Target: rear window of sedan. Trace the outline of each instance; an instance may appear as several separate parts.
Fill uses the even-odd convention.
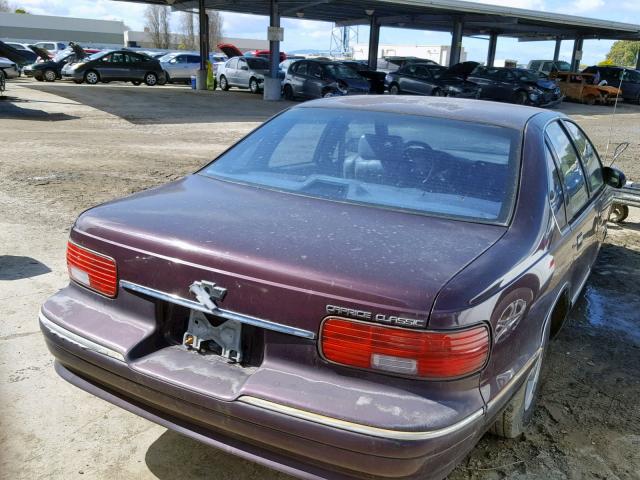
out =
[[[219,157],[199,173],[212,177],[282,191],[343,202],[362,204],[472,221],[501,224],[508,223],[514,202],[518,179],[520,132],[514,129],[449,119],[363,110],[314,108],[307,107],[290,110],[269,121]]]

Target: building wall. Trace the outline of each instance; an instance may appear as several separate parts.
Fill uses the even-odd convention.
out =
[[[378,58],[382,58],[388,56],[412,56],[432,60],[442,65],[448,66],[450,47],[449,45],[411,45],[389,44],[380,44],[378,51]],[[366,60],[368,57],[368,44],[356,44],[353,48],[353,54],[355,59],[360,60]],[[467,56],[466,51],[462,48],[460,62],[466,61]]]
[[[41,15],[33,15],[5,13],[0,13],[0,39],[15,41],[23,43],[34,43],[38,41],[58,41],[67,43],[71,41],[77,42],[86,47],[100,47],[104,48],[122,46],[124,41],[124,23],[120,21],[112,21]]]
[[[234,45],[243,52],[251,50],[262,49],[269,49],[269,41],[260,39],[251,39],[228,37],[222,37],[221,43],[230,43]],[[124,44],[127,46],[136,46],[142,48],[154,48],[154,46],[149,33],[144,31],[124,31]],[[183,37],[179,34],[171,33],[171,47],[176,48],[183,43]],[[194,37],[194,44],[198,46],[198,37]],[[215,45],[211,45],[211,51],[217,50]]]

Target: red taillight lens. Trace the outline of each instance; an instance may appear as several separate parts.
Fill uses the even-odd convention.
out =
[[[476,372],[485,365],[489,354],[489,333],[486,326],[479,326],[457,331],[422,331],[380,326],[333,317],[325,319],[322,327],[320,343],[322,353],[327,360],[345,365],[368,369],[379,370],[400,374],[435,379],[457,378]]]
[[[117,290],[117,276],[116,263],[112,258],[102,255],[79,246],[73,242],[68,242],[67,247],[67,264],[70,277],[75,281],[98,292],[110,297],[115,297]]]

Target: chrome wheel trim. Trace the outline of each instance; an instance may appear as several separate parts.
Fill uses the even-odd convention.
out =
[[[47,70],[45,73],[45,79],[48,81],[54,81],[56,77],[56,76],[55,72],[51,70]]]
[[[151,85],[155,85],[157,82],[157,77],[153,74],[150,73],[149,75],[148,73],[145,79],[147,84]]]
[[[88,72],[86,76],[87,83],[94,84],[98,82],[98,77],[96,73],[94,72]]]

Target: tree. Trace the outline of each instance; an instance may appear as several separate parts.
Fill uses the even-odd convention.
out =
[[[636,60],[640,50],[640,41],[619,40],[613,43],[612,47],[607,55],[606,60],[611,62],[612,64],[622,66],[630,66],[635,67],[636,63]]]
[[[9,4],[7,0],[0,0],[0,12],[12,12],[13,10],[12,6]]]
[[[194,26],[194,14],[190,12],[183,12],[181,20],[181,41],[180,48],[188,50],[196,50],[196,46],[198,42],[197,39]]]
[[[19,14],[29,14],[29,13],[26,9],[22,8],[16,8],[14,12],[14,13]]]
[[[149,5],[145,12],[145,18],[146,22],[145,27],[145,31],[148,31],[150,35],[153,48],[166,49],[170,48],[171,41],[170,26],[170,17],[171,13],[169,7],[165,7],[157,5]]]
[[[223,35],[223,21],[222,17],[218,11],[208,10],[207,12],[209,19],[209,44],[210,50],[215,51],[217,44],[221,42]]]

